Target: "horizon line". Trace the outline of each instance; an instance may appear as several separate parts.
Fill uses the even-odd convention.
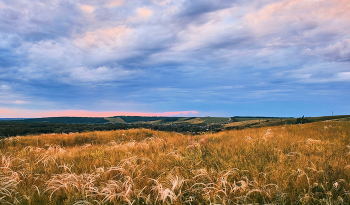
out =
[[[133,112],[111,111],[100,111],[78,110],[39,110],[17,109],[0,108],[0,118],[37,118],[60,117],[101,117],[124,116],[143,116],[152,117],[157,116],[162,117],[169,116],[185,116],[197,114],[199,113],[196,111],[179,111],[157,112]]]

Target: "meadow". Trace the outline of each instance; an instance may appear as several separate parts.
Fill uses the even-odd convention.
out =
[[[177,133],[156,131],[147,129],[136,129],[63,134],[48,134],[0,139],[1,160],[0,171],[0,204],[7,204],[176,204],[350,204],[350,121],[328,121],[307,124],[256,128],[226,131],[213,134],[199,135],[186,135]]]

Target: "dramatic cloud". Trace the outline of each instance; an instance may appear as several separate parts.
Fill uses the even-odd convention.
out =
[[[336,105],[339,114],[350,108],[345,102],[350,100],[349,90],[350,54],[350,5],[348,0],[255,0],[251,1],[235,0],[161,0],[139,1],[113,0],[58,0],[52,1],[0,0],[0,106],[4,109],[21,109],[36,112],[48,110],[88,110],[98,112],[105,111],[141,113],[165,113],[170,110],[197,110],[199,115],[280,115],[297,116],[306,114],[315,115],[324,115],[331,111],[318,108],[326,105],[331,109]],[[282,107],[288,102],[294,106],[284,112]],[[309,106],[316,103],[320,106]],[[6,115],[0,112],[0,117]],[[270,106],[273,102],[277,106]]]

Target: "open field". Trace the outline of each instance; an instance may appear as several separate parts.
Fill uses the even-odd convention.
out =
[[[228,123],[223,126],[227,129],[239,129],[250,128],[265,127],[270,126],[289,125],[296,124],[296,119],[292,118],[280,119],[269,118],[265,119],[257,119],[247,120],[235,122]]]
[[[100,131],[70,134],[52,134],[0,139],[1,160],[0,177],[0,204],[113,204],[117,203],[134,204],[243,204],[251,203],[298,204],[350,204],[350,121],[330,121],[297,125],[290,125],[225,131],[214,134],[192,136],[175,133],[163,132],[144,129],[137,129],[114,131]]]

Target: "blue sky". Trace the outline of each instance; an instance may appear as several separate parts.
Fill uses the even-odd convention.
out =
[[[0,0],[0,117],[36,117],[68,115],[70,111],[74,115],[89,116],[122,114],[133,115],[222,116],[246,115],[255,116],[317,116],[350,113],[350,28],[350,5],[348,0],[254,0],[250,1],[236,0],[149,0],[145,1],[125,0],[78,0],[74,1],[58,0],[47,1],[11,0]]]

